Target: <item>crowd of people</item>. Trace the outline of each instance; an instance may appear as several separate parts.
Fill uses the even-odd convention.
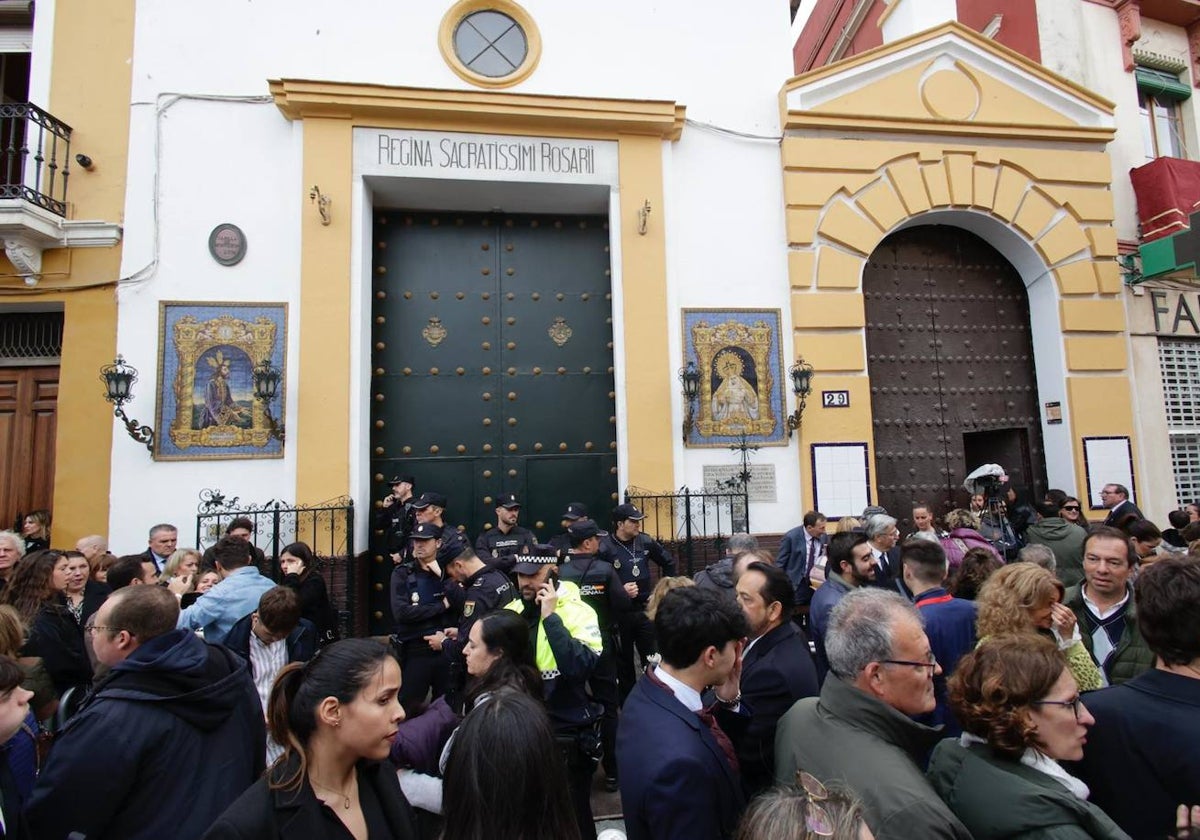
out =
[[[101,536],[84,537],[72,551],[53,550],[48,514],[0,536],[0,820],[3,835],[26,839],[335,837],[445,840],[597,838],[593,792],[618,792],[628,840],[864,838],[1186,838],[1200,831],[1200,507],[1173,512],[1166,532],[1144,519],[1120,484],[1104,487],[1105,523],[1088,524],[1077,499],[1054,489],[1033,505],[1008,490],[946,513],[915,503],[906,536],[897,517],[876,506],[832,524],[813,510],[769,552],[749,533],[730,537],[719,560],[689,579],[660,542],[643,531],[644,514],[633,504],[618,505],[603,526],[578,502],[565,504],[561,532],[544,544],[519,524],[520,499],[508,494],[497,499],[496,522],[473,542],[451,523],[443,493],[414,493],[415,478],[401,475],[379,507],[375,526],[393,561],[389,636],[342,640],[316,555],[300,542],[267,559],[252,543],[253,523],[235,518],[207,551],[179,547],[174,526],[154,525],[145,552],[113,558]],[[24,537],[45,539],[46,546],[29,551]]]

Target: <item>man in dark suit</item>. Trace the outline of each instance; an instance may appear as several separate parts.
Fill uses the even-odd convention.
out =
[[[745,803],[732,743],[700,699],[705,688],[712,685],[719,705],[735,709],[740,703],[741,644],[749,629],[744,613],[728,599],[710,590],[694,587],[671,590],[660,604],[654,622],[662,663],[637,682],[625,703],[618,730],[617,753],[622,804],[628,840],[724,840],[732,835]]]
[[[895,580],[900,576],[900,553],[897,544],[900,535],[896,519],[886,514],[874,514],[867,519],[865,528],[876,569],[874,581],[869,585],[896,590]]]
[[[795,605],[791,580],[779,567],[762,562],[752,562],[738,578],[736,588],[738,601],[750,627],[748,644],[743,654],[740,686],[743,704],[750,712],[750,721],[734,741],[747,800],[773,784],[775,730],[779,718],[801,697],[818,696],[819,688],[816,668],[804,634],[790,619]],[[737,730],[723,710],[718,716],[722,724],[730,723],[730,730]]]
[[[792,582],[797,604],[801,606],[807,606],[811,600],[813,590],[810,583],[811,570],[819,558],[824,556],[829,540],[826,530],[827,519],[824,514],[817,511],[809,511],[804,516],[801,525],[788,531],[781,541],[776,563],[787,575]]]
[[[1129,522],[1145,518],[1141,511],[1129,498],[1129,491],[1125,486],[1113,483],[1104,486],[1100,493],[1103,506],[1109,509],[1109,513],[1103,523],[1105,526],[1116,527],[1121,527]]]

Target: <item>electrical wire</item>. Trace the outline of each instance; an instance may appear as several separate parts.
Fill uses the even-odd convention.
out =
[[[158,93],[155,99],[155,130],[154,169],[152,203],[152,256],[148,263],[133,273],[116,281],[117,286],[137,285],[153,279],[157,271],[160,253],[160,226],[159,222],[160,184],[163,154],[162,131],[163,121],[167,111],[180,101],[202,101],[241,104],[271,104],[275,100],[270,95],[228,95],[171,93]],[[131,107],[153,104],[147,101],[131,102]]]
[[[783,140],[782,135],[764,135],[736,130],[689,118],[685,118],[685,123],[698,129],[722,135],[757,141],[771,142],[777,144]]]

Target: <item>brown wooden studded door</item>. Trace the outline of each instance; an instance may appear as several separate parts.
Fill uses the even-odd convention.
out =
[[[924,226],[899,232],[885,239],[870,257],[863,279],[867,324],[867,347],[873,421],[878,502],[901,521],[901,531],[911,529],[911,504],[924,499],[941,513],[965,502],[964,476],[986,462],[1005,466],[1014,485],[1041,498],[1046,486],[1027,294],[1019,274],[995,249],[973,234],[951,226]]]
[[[55,466],[56,409],[60,369],[56,366],[34,367],[0,367],[0,528],[10,528],[19,516],[37,509],[49,509],[52,503]]]
[[[448,521],[465,527],[472,539],[495,524],[495,498],[508,491],[523,501],[522,522],[544,540],[558,531],[561,512],[569,501],[583,501],[603,523],[616,500],[616,430],[608,231],[605,217],[524,215],[514,216],[386,211],[375,215],[371,440],[374,499],[384,497],[391,474],[412,473],[421,490],[439,491],[449,498]]]

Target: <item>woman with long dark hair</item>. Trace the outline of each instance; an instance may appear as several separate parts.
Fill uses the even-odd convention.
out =
[[[324,579],[316,570],[317,560],[309,546],[301,541],[287,545],[282,551],[279,560],[284,576],[281,583],[297,591],[300,600],[301,617],[310,620],[317,629],[318,644],[323,645],[335,640],[337,636],[335,612],[332,607]]]
[[[542,704],[521,691],[503,687],[474,709],[458,729],[449,754],[445,774],[446,821],[442,840],[492,840],[498,838],[529,840],[578,840],[579,832],[552,726]]]
[[[393,768],[384,761],[404,712],[398,700],[401,672],[386,646],[369,639],[349,639],[327,646],[306,664],[292,663],[280,672],[271,691],[267,716],[272,737],[285,748],[283,754],[259,781],[237,799],[205,835],[206,840],[292,838],[301,839],[350,835],[359,840],[414,840],[418,837],[413,811],[399,788]]]
[[[22,559],[0,599],[14,607],[30,631],[20,656],[40,658],[59,696],[70,688],[90,685],[92,678],[92,671],[83,640],[83,630],[68,608],[65,597],[70,559],[66,553],[49,550],[30,553]]]
[[[542,699],[542,683],[529,641],[529,628],[523,617],[512,611],[499,610],[485,615],[473,624],[463,651],[470,680],[463,707],[469,712],[484,705],[494,693],[505,690],[522,692],[537,700]],[[424,714],[409,721],[402,726],[391,753],[393,763],[400,768],[398,775],[402,789],[413,804],[420,809],[434,815],[443,813],[443,780],[436,774],[444,772],[457,730],[449,731],[457,719],[452,717],[446,722],[442,711],[450,712],[443,699],[439,699]],[[427,736],[428,731],[439,728],[439,737]],[[430,742],[436,745],[431,756],[428,749]]]

